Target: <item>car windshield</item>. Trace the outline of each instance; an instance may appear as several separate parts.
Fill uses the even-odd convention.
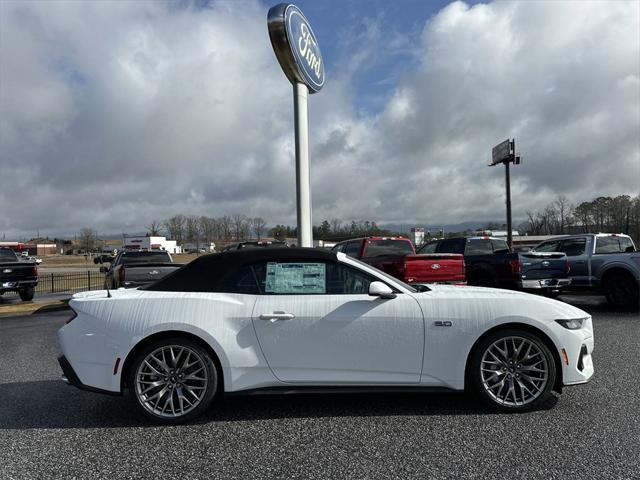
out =
[[[8,249],[0,249],[0,262],[18,262],[17,258],[15,254],[12,250]]]
[[[353,257],[349,257],[350,261],[352,261],[367,269],[371,269],[375,270],[377,275],[384,278],[392,283],[398,284],[402,286],[408,290],[413,293],[417,293],[419,291],[425,291],[421,288],[419,289],[406,283],[405,283],[398,279],[389,275],[386,273]]]
[[[412,255],[414,252],[410,241],[406,240],[391,240],[368,240],[364,257],[372,257],[386,255]]]
[[[125,265],[134,264],[157,263],[170,263],[170,258],[166,252],[157,253],[143,252],[130,252],[123,255],[121,259],[121,263]]]

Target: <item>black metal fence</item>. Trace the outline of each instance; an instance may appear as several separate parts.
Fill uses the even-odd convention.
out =
[[[99,272],[87,270],[79,272],[49,273],[42,273],[38,275],[38,284],[36,288],[36,293],[72,293],[90,290],[99,290],[104,288],[104,274]]]

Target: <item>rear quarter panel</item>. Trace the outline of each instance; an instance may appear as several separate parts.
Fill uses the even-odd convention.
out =
[[[61,329],[59,334],[63,351],[83,382],[88,385],[113,391],[119,391],[122,368],[113,375],[113,368],[116,358],[121,357],[122,364],[128,360],[131,350],[142,340],[154,334],[167,331],[191,333],[205,341],[218,356],[223,370],[225,390],[229,391],[271,382],[273,377],[259,348],[251,318],[255,297],[248,295],[213,293],[131,291],[120,291],[112,292],[122,297],[72,300],[71,305],[79,314],[78,318]]]

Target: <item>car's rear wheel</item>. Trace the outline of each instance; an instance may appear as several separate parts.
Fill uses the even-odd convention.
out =
[[[19,290],[19,295],[22,301],[30,301],[34,298],[35,292],[35,288],[33,287],[28,287]]]
[[[522,330],[510,329],[496,332],[484,338],[472,353],[470,379],[475,390],[484,402],[491,407],[503,411],[517,412],[530,410],[546,406],[553,395],[552,391],[556,377],[556,365],[552,354],[544,342],[535,334]]]
[[[130,370],[129,383],[129,391],[144,414],[155,421],[163,423],[181,423],[201,415],[210,405],[217,391],[218,377],[215,365],[208,351],[196,342],[183,338],[171,338],[152,343],[143,349],[136,357]]]

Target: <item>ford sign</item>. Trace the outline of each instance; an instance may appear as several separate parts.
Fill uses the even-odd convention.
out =
[[[293,83],[305,83],[312,94],[321,90],[325,81],[325,74],[324,65],[318,42],[308,21],[299,8],[292,4],[280,4],[271,8],[268,13],[268,27],[270,39],[277,58],[287,78]]]

